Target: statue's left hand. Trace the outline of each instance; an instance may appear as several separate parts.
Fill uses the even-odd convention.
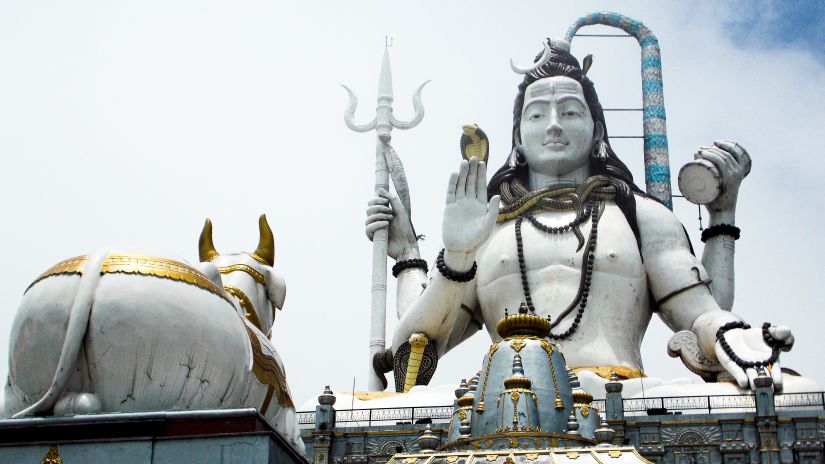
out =
[[[724,336],[733,352],[740,358],[746,361],[759,361],[767,359],[772,355],[772,349],[764,341],[761,327],[746,329],[733,329],[726,332]],[[722,365],[735,379],[740,387],[755,389],[754,380],[759,374],[755,368],[743,368],[730,359],[718,340],[715,344],[715,354]],[[794,338],[789,328],[784,326],[769,327],[769,332],[774,339],[784,341],[783,351],[788,351],[793,344]],[[782,391],[782,374],[779,359],[768,368],[777,391]]]
[[[740,185],[745,176],[751,171],[751,157],[745,149],[737,143],[729,141],[715,141],[712,147],[704,147],[695,155],[695,159],[704,159],[714,164],[722,177],[722,186],[720,196],[706,206],[710,214],[725,212],[732,212],[735,208]]]

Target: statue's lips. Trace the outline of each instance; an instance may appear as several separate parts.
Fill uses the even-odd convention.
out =
[[[557,141],[551,141],[543,143],[544,148],[548,148],[554,150],[562,150],[567,147],[568,143],[567,142]]]

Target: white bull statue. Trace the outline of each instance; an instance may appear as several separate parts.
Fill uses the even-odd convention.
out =
[[[268,338],[276,313],[284,304],[285,282],[274,270],[274,237],[264,215],[259,219],[260,239],[256,252],[220,255],[213,246],[211,222],[207,219],[199,240],[200,264],[194,267],[171,259],[108,250],[64,260],[38,277],[26,290],[12,326],[10,341],[9,376],[6,386],[5,407],[7,416],[60,415],[102,412],[123,412],[254,407],[287,439],[303,451],[295,419],[293,402],[287,386],[283,364]]]

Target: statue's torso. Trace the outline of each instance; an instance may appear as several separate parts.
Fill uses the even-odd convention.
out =
[[[586,309],[577,330],[565,340],[557,341],[571,367],[626,365],[641,368],[640,349],[641,340],[651,316],[645,271],[634,235],[623,214],[615,204],[608,203],[599,223],[592,282]],[[525,219],[522,224],[523,247],[528,280],[533,303],[538,314],[551,317],[553,321],[575,299],[581,280],[583,248],[577,251],[578,240],[572,232],[553,235],[538,230]],[[495,324],[504,316],[504,308],[514,313],[524,299],[519,268],[514,228],[515,220],[498,225],[478,256],[477,295],[486,326],[495,339]],[[545,225],[558,226],[570,223],[575,213],[545,212],[535,215]],[[561,334],[569,328],[577,312],[577,307],[552,332]],[[592,224],[588,221],[579,227],[586,240]]]

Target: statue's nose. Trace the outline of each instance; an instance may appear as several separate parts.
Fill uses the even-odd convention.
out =
[[[550,134],[558,133],[562,131],[562,127],[561,127],[558,113],[555,109],[551,109],[551,110],[548,116],[548,124],[546,130],[547,133]]]

